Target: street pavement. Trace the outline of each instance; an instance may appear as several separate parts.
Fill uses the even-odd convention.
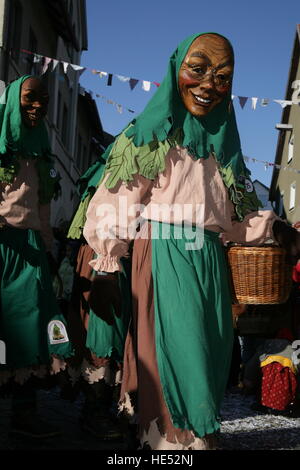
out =
[[[234,392],[226,393],[221,412],[221,429],[219,440],[221,450],[300,450],[300,417],[291,417],[266,414],[253,410],[254,397]],[[0,400],[0,451],[26,451],[35,450],[50,451],[109,451],[114,452],[128,450],[127,442],[109,442],[98,439],[81,431],[78,421],[82,400],[81,396],[73,403],[61,398],[57,389],[38,392],[38,404],[40,415],[51,423],[59,426],[62,432],[62,436],[39,440],[13,436],[9,435],[10,409],[10,400]]]
[[[32,439],[22,436],[10,435],[11,399],[0,400],[0,450],[11,450],[15,451],[34,450],[41,450],[45,451],[50,450],[77,450],[87,451],[118,450],[125,450],[126,446],[125,442],[107,442],[96,438],[81,431],[78,421],[82,404],[82,400],[80,397],[73,403],[60,398],[58,389],[47,391],[43,390],[38,392],[38,407],[39,415],[48,422],[60,428],[61,432],[60,436],[43,439]]]

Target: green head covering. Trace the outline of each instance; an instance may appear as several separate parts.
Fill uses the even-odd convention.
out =
[[[217,34],[215,33],[203,33],[193,35],[184,40],[177,48],[170,58],[166,76],[157,91],[144,110],[126,133],[128,137],[133,136],[133,141],[136,146],[144,145],[154,140],[163,141],[173,132],[177,129],[181,129],[183,134],[182,146],[187,148],[192,155],[197,158],[206,158],[213,152],[224,167],[230,162],[234,161],[236,166],[243,167],[243,160],[241,156],[240,141],[235,118],[234,109],[230,106],[231,98],[230,93],[206,116],[199,118],[192,115],[185,107],[178,88],[178,78],[181,65],[193,41],[199,36],[205,34]],[[228,43],[231,49],[233,54],[233,50],[229,42]]]
[[[39,194],[41,203],[48,203],[54,195],[58,188],[57,184],[60,178],[53,168],[53,164],[47,130],[44,122],[41,120],[36,127],[29,128],[25,126],[22,119],[20,101],[21,89],[23,82],[29,78],[39,78],[29,75],[25,75],[8,85],[0,99],[0,182],[11,183],[18,172],[19,164],[19,158],[33,158],[38,160],[36,164],[39,175],[40,183]]]
[[[0,155],[9,153],[20,154],[26,156],[36,156],[41,155],[46,152],[50,153],[50,148],[47,131],[44,122],[41,120],[37,126],[32,128],[26,127],[22,120],[20,102],[21,88],[24,81],[30,78],[36,78],[29,75],[25,75],[8,85],[0,99]]]
[[[208,158],[209,154],[214,154],[224,183],[228,189],[230,199],[234,202],[237,215],[240,221],[248,211],[258,209],[259,202],[254,191],[246,194],[245,189],[245,183],[250,174],[245,165],[241,150],[240,140],[237,128],[234,109],[231,102],[231,91],[208,115],[198,118],[192,115],[185,107],[178,88],[178,77],[180,67],[193,41],[199,36],[206,34],[215,34],[227,40],[233,54],[232,46],[226,38],[216,33],[204,33],[193,35],[182,41],[170,58],[166,76],[158,89],[141,114],[120,134],[109,154],[105,174],[110,173],[105,185],[109,188],[113,188],[119,181],[129,181],[133,179],[133,175],[138,173],[147,178],[153,179],[165,169],[165,155],[171,146],[178,145],[185,147],[194,158]]]

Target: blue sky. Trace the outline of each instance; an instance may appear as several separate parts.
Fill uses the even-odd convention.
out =
[[[134,116],[141,112],[156,90],[154,84],[148,93],[142,89],[141,82],[132,91],[128,83],[124,83],[113,76],[112,86],[107,86],[107,79],[91,74],[91,68],[142,80],[161,82],[165,74],[169,58],[181,40],[194,33],[214,31],[224,35],[231,41],[235,51],[235,73],[233,85],[233,94],[237,96],[259,97],[256,110],[251,109],[251,99],[241,108],[238,98],[233,99],[243,151],[244,155],[264,161],[274,162],[278,132],[274,126],[281,120],[282,110],[281,106],[271,100],[285,98],[289,70],[297,23],[300,23],[300,0],[253,0],[249,1],[227,0],[198,1],[158,0],[143,1],[139,0],[105,0],[86,0],[87,10],[89,48],[82,56],[81,65],[88,68],[81,76],[81,84],[87,89],[93,91],[104,130],[114,135],[120,132]],[[271,168],[265,170],[264,164],[250,162],[246,164],[252,173],[252,179],[258,179],[266,185],[270,185],[272,173]],[[97,98],[96,93],[123,106],[123,111],[120,115],[115,106],[107,103],[105,99]],[[260,104],[262,98],[270,98],[270,104],[265,107]],[[135,114],[129,113],[126,108],[134,110]]]

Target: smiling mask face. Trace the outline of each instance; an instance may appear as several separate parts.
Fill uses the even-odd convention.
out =
[[[23,82],[21,89],[20,102],[22,118],[24,123],[28,127],[36,127],[39,123],[45,116],[47,112],[49,97],[48,93],[45,88],[41,81],[37,78],[29,78]]]
[[[187,110],[196,117],[201,117],[205,116],[213,109],[231,92],[231,88],[233,72],[233,62],[234,62],[232,50],[225,38],[211,34],[206,34],[196,38],[191,45],[182,63],[179,71],[178,82],[179,91],[183,102]]]

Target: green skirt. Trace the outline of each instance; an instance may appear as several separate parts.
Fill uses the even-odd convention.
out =
[[[5,346],[6,355],[4,364],[2,359],[0,366],[0,372],[7,369],[12,370],[35,365],[50,364],[52,354],[64,357],[72,356],[72,348],[68,338],[64,318],[60,312],[53,291],[52,282],[45,248],[39,232],[29,229],[19,229],[6,227],[0,230],[0,340]]]
[[[123,271],[119,273],[119,284],[122,300],[122,309],[120,317],[115,316],[113,325],[109,324],[100,318],[90,308],[89,315],[89,320],[87,332],[86,346],[98,357],[110,357],[119,362],[123,362],[123,358],[124,348],[129,322],[131,315],[131,260],[122,258],[121,263],[123,267]]]
[[[192,239],[182,234],[181,239],[176,232],[178,227],[160,223],[151,222],[152,230],[152,272],[154,287],[155,331],[157,364],[164,397],[172,419],[173,424],[176,428],[193,430],[197,438],[215,432],[219,427],[219,411],[225,391],[230,367],[233,339],[233,332],[231,310],[231,298],[228,271],[223,248],[216,232],[204,231],[203,247],[187,248]],[[163,232],[166,228],[169,233],[167,238]]]

